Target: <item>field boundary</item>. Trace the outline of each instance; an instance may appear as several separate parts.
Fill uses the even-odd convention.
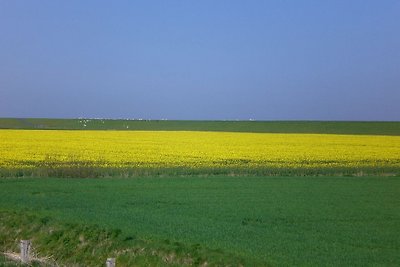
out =
[[[260,177],[264,176],[268,177],[281,176],[285,177],[302,176],[341,176],[345,177],[390,176],[400,176],[400,167],[356,167],[312,168],[236,168],[229,167],[221,168],[186,168],[182,167],[170,168],[146,168],[126,167],[122,168],[112,167],[100,167],[95,164],[85,164],[83,165],[64,166],[25,168],[13,168],[15,169],[0,168],[0,178],[37,177],[78,178],[105,178],[120,177],[124,178],[157,176],[161,177],[176,176],[190,177],[201,176],[207,176],[205,177],[224,175],[233,177],[240,176],[256,176]]]

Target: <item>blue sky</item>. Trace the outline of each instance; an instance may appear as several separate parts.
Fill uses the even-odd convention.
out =
[[[400,120],[400,1],[215,1],[36,1],[2,0],[0,4],[0,117],[86,117],[172,119],[246,119],[269,120]]]

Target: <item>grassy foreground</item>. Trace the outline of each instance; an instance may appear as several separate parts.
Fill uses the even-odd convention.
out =
[[[43,255],[53,254],[55,260],[69,264],[76,263],[87,266],[99,266],[104,263],[104,256],[129,248],[134,252],[143,248],[150,253],[155,252],[152,259],[136,253],[118,254],[116,259],[123,265],[130,261],[145,265],[141,260],[149,259],[153,265],[166,264],[165,257],[172,256],[181,263],[186,258],[194,259],[193,263],[201,264],[206,261],[216,265],[227,264],[296,266],[307,265],[363,266],[372,265],[398,266],[400,262],[400,181],[399,177],[224,177],[202,177],[171,178],[165,177],[125,179],[0,179],[0,207],[1,251],[15,249],[15,242],[21,238],[32,238],[37,245],[37,250]],[[67,257],[72,250],[74,257]]]

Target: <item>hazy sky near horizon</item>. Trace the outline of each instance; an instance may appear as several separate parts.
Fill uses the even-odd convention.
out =
[[[166,119],[245,119],[268,120],[400,120],[400,0],[274,1],[223,1],[213,0],[191,1],[64,1],[42,0],[33,1],[3,0],[0,4],[0,117],[88,117]]]

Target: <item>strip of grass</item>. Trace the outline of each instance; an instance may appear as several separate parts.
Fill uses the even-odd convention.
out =
[[[0,179],[0,209],[30,213],[34,212],[38,218],[55,218],[64,225],[73,225],[70,230],[76,234],[69,237],[72,242],[76,242],[80,232],[86,232],[83,226],[97,224],[98,231],[120,229],[117,240],[150,240],[147,246],[161,248],[166,244],[180,244],[181,250],[193,254],[197,247],[206,248],[210,251],[219,251],[221,255],[234,255],[248,264],[285,265],[295,266],[304,265],[364,266],[369,265],[400,265],[400,198],[400,181],[399,177],[241,177],[188,177],[182,178],[164,177],[125,179]],[[8,219],[1,216],[2,225],[8,225]],[[76,262],[84,259],[85,255],[75,257]],[[54,242],[61,242],[65,239],[53,238]],[[15,240],[7,238],[2,236],[1,240]],[[117,242],[109,246],[118,246]]]
[[[336,167],[291,168],[273,168],[269,167],[235,168],[231,167],[209,168],[192,168],[178,167],[172,168],[162,167],[136,168],[126,167],[117,168],[109,167],[100,167],[95,164],[87,163],[77,164],[75,163],[70,165],[60,166],[56,163],[53,164],[49,163],[47,167],[25,168],[20,169],[16,168],[12,169],[0,168],[0,178],[23,178],[33,178],[37,177],[44,178],[54,177],[61,178],[105,178],[122,177],[126,178],[131,177],[158,176],[164,177],[167,176],[213,176],[217,175],[236,176],[280,176],[284,177],[303,176],[342,176],[349,177],[372,176],[400,176],[400,168],[396,167]]]
[[[34,118],[0,118],[0,129],[50,129],[93,130],[152,130],[175,131],[212,131],[235,132],[296,133],[359,134],[374,135],[400,135],[400,122],[357,122],[335,121],[181,121],[173,120],[169,121],[159,120],[122,120],[100,119],[56,119]]]

